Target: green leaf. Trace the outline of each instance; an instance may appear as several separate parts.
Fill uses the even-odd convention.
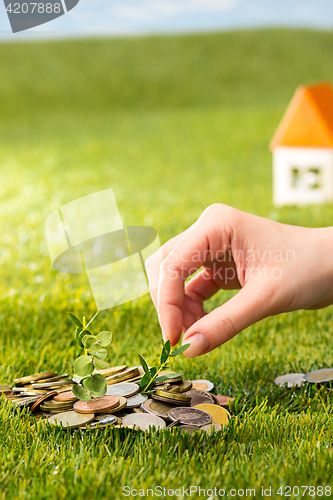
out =
[[[155,375],[157,371],[156,367],[152,367],[151,369],[150,367],[150,373],[152,379]]]
[[[79,399],[85,401],[89,401],[91,398],[91,396],[89,392],[86,388],[82,386],[77,384],[78,385],[73,385],[72,390],[73,394]]]
[[[147,376],[147,374],[144,374],[140,382],[140,388],[144,389],[150,381],[150,377]]]
[[[139,359],[143,369],[145,373],[149,379],[151,378],[150,375],[150,371],[146,362],[143,357],[139,354]]]
[[[177,349],[171,353],[171,357],[173,357],[177,356],[181,354],[188,349],[191,344],[186,344],[182,346]]]
[[[95,368],[95,369],[100,370],[106,368],[108,368],[110,366],[109,363],[106,362],[98,359],[96,358],[95,357],[93,361]]]
[[[68,313],[70,316],[73,322],[79,327],[83,328],[83,326],[79,319],[73,314],[72,313]]]
[[[111,343],[112,337],[112,333],[108,331],[103,331],[99,333],[98,333],[96,337],[102,347],[105,347]]]
[[[84,346],[82,342],[82,338],[84,337],[85,333],[85,331],[80,328],[77,328],[76,331],[76,338],[79,345],[83,350],[84,348]]]
[[[105,394],[107,390],[107,383],[105,378],[100,374],[94,374],[87,378],[83,381],[83,386],[89,391],[90,391],[93,396],[98,397],[105,395]]]
[[[86,347],[89,351],[90,352],[100,352],[102,350],[106,350],[99,345],[101,344],[95,343],[91,344],[93,345],[87,346]]]
[[[164,364],[168,359],[170,354],[171,346],[170,340],[166,340],[168,341],[163,344],[163,346],[161,356],[161,364]]]
[[[89,375],[93,372],[94,368],[94,366],[91,360],[91,356],[83,355],[81,356],[75,360],[74,365],[74,374],[79,376],[80,377],[84,377]]]
[[[82,343],[87,350],[91,345],[96,343],[96,337],[95,337],[85,330],[83,330],[83,333],[86,334],[82,336]]]
[[[101,348],[98,352],[95,351],[93,352],[89,350],[89,353],[95,357],[99,359],[104,360],[106,357],[108,353],[108,352],[105,348]]]
[[[182,373],[172,373],[174,374],[169,374],[163,375],[156,377],[155,381],[161,382],[183,375]]]

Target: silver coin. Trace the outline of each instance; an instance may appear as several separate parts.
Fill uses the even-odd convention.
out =
[[[212,416],[202,410],[191,407],[180,407],[171,409],[168,415],[172,421],[179,420],[182,425],[190,425],[203,426],[212,423]]]
[[[304,378],[307,382],[312,383],[327,383],[331,381],[333,381],[333,368],[324,368],[326,369],[321,369],[310,372],[304,375]]]
[[[127,399],[127,403],[126,408],[131,408],[138,407],[148,399],[148,396],[141,394],[136,394],[135,396],[128,398]]]
[[[217,432],[222,430],[222,426],[217,424],[213,424],[213,423],[201,427],[200,430],[204,431],[208,434],[213,434],[211,433]]]
[[[118,420],[116,416],[108,416],[96,422],[91,423],[90,426],[92,428],[100,425],[102,426],[108,424],[116,424]]]
[[[108,395],[117,396],[122,396],[128,398],[134,395],[139,392],[139,386],[138,384],[130,383],[117,383],[119,384],[115,384],[108,386],[106,394]]]
[[[292,388],[293,386],[300,387],[304,384],[304,374],[302,373],[290,373],[278,377],[274,379],[274,383],[279,386],[284,386],[286,383],[288,388]]]
[[[214,384],[208,380],[192,380],[192,389],[198,390],[201,391],[205,391],[209,392],[214,389]]]
[[[156,427],[157,429],[161,429],[166,427],[165,421],[161,418],[157,416],[146,413],[134,413],[126,416],[122,421],[122,426],[135,426],[135,427],[145,431],[152,427]]]

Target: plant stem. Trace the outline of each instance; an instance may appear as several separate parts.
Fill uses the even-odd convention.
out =
[[[86,323],[85,316],[83,316],[83,328],[85,331],[86,327]],[[84,355],[87,355],[88,354],[88,350],[86,349],[84,349]]]
[[[155,374],[151,379],[145,388],[143,392],[146,392],[148,388],[156,378],[161,370],[167,365],[170,359],[170,356],[169,356],[166,362],[162,364]]]

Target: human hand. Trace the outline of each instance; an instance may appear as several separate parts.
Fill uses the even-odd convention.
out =
[[[283,224],[240,211],[222,204],[214,204],[207,208],[195,223],[183,233],[173,238],[147,260],[146,267],[153,301],[156,306],[164,340],[170,339],[172,345],[177,344],[184,330],[183,344],[192,343],[184,354],[190,358],[204,354],[224,343],[248,326],[268,316],[300,309],[325,307],[333,303],[333,228],[305,228]],[[208,314],[204,310],[202,303],[221,289],[233,289],[242,288],[234,297]],[[201,268],[202,269],[185,284],[185,280]]]

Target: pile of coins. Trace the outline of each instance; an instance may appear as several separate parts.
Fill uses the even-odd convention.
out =
[[[288,388],[296,387],[300,387],[306,383],[319,384],[326,384],[333,383],[333,368],[326,368],[309,372],[305,374],[303,373],[291,373],[280,376],[274,379],[274,383],[279,386],[284,386],[286,383]]]
[[[40,373],[14,380],[14,386],[0,385],[0,391],[17,406],[27,406],[37,420],[45,420],[50,424],[60,426],[64,429],[80,428],[85,429],[104,429],[109,426],[134,428],[146,431],[153,427],[158,429],[179,427],[180,431],[192,433],[200,430],[209,432],[221,430],[223,426],[227,425],[232,415],[224,408],[232,398],[211,393],[214,387],[210,381],[204,380],[188,381],[170,371],[160,372],[160,375],[169,375],[167,382],[156,382],[150,396],[140,393],[139,383],[144,372],[141,366],[127,368],[125,365],[97,371],[105,377],[108,386],[105,396],[85,401],[77,400],[71,389],[77,380],[68,378],[68,374],[60,375],[54,372]]]

